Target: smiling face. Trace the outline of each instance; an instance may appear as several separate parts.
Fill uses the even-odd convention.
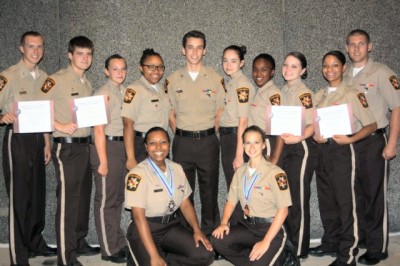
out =
[[[291,55],[290,55],[288,56],[287,56],[282,67],[282,75],[283,77],[289,85],[299,79],[301,79],[301,76],[305,73],[306,69],[302,67],[301,62],[299,59]]]
[[[91,66],[93,57],[93,53],[92,49],[88,48],[75,47],[77,48],[71,53],[70,51],[68,54],[68,58],[70,59],[70,63],[73,69],[78,73],[82,73],[88,69]]]
[[[200,65],[202,62],[203,57],[206,53],[206,52],[203,39],[199,38],[191,37],[187,39],[185,47],[182,48],[182,52],[185,57],[188,64],[194,66]]]
[[[37,65],[38,64],[42,58],[44,53],[44,41],[42,37],[40,36],[35,36],[27,35],[24,40],[24,44],[20,46],[20,50],[23,55],[22,58],[24,62],[30,69]]]
[[[341,64],[343,63],[335,56],[333,55],[327,55],[323,61],[322,66],[322,72],[324,77],[328,82],[330,87],[337,87],[341,82],[343,78],[343,74],[346,70],[346,65]]]
[[[272,64],[268,61],[262,58],[260,58],[255,61],[254,60],[252,72],[253,79],[257,86],[261,88],[263,86],[269,81],[271,80],[275,73],[275,71],[272,66]]]
[[[168,137],[164,131],[158,130],[150,133],[149,134],[146,139],[146,150],[149,156],[158,166],[162,166],[165,165],[165,159],[168,155],[170,146],[170,143]]]
[[[126,77],[127,69],[125,59],[124,59],[115,58],[110,60],[109,65],[104,71],[107,77],[116,85],[121,85],[124,81]]]
[[[147,57],[142,66],[140,66],[140,70],[142,74],[146,79],[149,83],[153,85],[159,82],[163,76],[164,72],[164,67],[163,69],[164,64],[162,59],[158,56],[157,55],[153,55]],[[151,70],[150,69],[150,68],[154,68],[155,69]]]
[[[226,74],[226,75],[231,76],[238,72],[242,67],[244,64],[244,60],[240,60],[238,53],[234,50],[226,50],[224,53],[223,57],[222,62],[223,69]]]
[[[349,36],[347,41],[346,50],[352,62],[355,67],[361,67],[366,65],[368,60],[369,54],[372,50],[372,44],[368,42],[367,37],[363,35],[359,34],[355,34],[357,35]]]
[[[251,159],[261,158],[262,156],[263,149],[265,149],[265,142],[262,136],[259,132],[255,131],[248,131],[244,136],[243,142],[244,150],[246,154]]]

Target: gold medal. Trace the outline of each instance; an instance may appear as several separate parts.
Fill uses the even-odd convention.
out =
[[[174,212],[175,208],[175,202],[173,200],[170,200],[169,204],[168,202],[168,209],[170,213]]]

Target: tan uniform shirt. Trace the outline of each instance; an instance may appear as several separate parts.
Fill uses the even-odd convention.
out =
[[[217,110],[224,108],[224,102],[225,92],[223,86],[223,78],[211,68],[202,66],[195,81],[193,81],[186,68],[175,71],[166,81],[168,92],[172,106],[175,111],[177,128],[192,131],[205,130],[214,127]]]
[[[35,72],[36,74],[35,79],[24,63],[22,59],[18,63],[3,71],[0,75],[0,108],[3,114],[8,113],[14,113],[13,108],[13,103],[16,101],[28,101],[39,100],[38,95],[40,95],[40,89],[47,76],[45,72],[36,67]]]
[[[161,127],[167,130],[170,111],[171,111],[171,107],[168,96],[165,92],[163,86],[156,83],[157,91],[151,87],[151,84],[142,76],[141,78],[130,85],[126,89],[124,102],[122,106],[121,116],[126,117],[134,121],[134,127],[136,131],[146,132],[151,128],[157,126]]]
[[[79,98],[92,96],[92,88],[90,83],[85,76],[82,81],[74,72],[71,66],[69,66],[65,69],[63,69],[52,75],[47,78],[41,89],[41,98],[54,101],[54,119],[60,123],[69,123],[73,122],[71,108],[71,100]],[[66,134],[56,130],[53,134],[53,137],[86,137],[90,135],[90,127],[77,129],[72,135]]]
[[[305,85],[301,80],[300,80],[291,86],[285,85],[282,90],[283,97],[283,101],[285,106],[304,106],[305,110],[305,125],[313,124],[313,114],[315,107],[313,104],[314,93],[308,88]]]
[[[278,105],[282,105],[282,94],[278,87],[274,84],[272,80],[271,80],[262,87],[258,89],[253,101],[250,106],[249,117],[249,126],[255,125],[259,127],[264,130],[266,129],[266,110],[267,106]]]
[[[228,194],[228,201],[235,205],[239,200],[243,210],[245,209],[246,203],[249,209],[249,215],[255,217],[261,217],[265,218],[274,217],[278,209],[284,208],[292,205],[291,197],[287,177],[284,171],[274,164],[268,162],[263,158],[260,162],[256,170],[251,179],[249,178],[248,163],[246,163],[236,170]],[[245,176],[247,176],[247,180],[246,187],[249,187],[256,175],[258,175],[258,179],[254,183],[247,202],[246,201],[244,191],[244,184]]]
[[[226,86],[227,93],[226,93],[224,102],[225,102],[224,110],[220,120],[220,126],[225,127],[237,127],[239,123],[239,118],[247,118],[249,115],[249,110],[250,104],[255,95],[255,91],[254,87],[248,78],[244,75],[241,70],[234,74],[231,79]]]
[[[329,107],[330,106],[345,104],[349,104],[351,108],[352,112],[353,120],[352,118],[354,133],[359,131],[363,126],[366,126],[375,122],[375,119],[371,111],[368,107],[368,103],[363,98],[363,96],[359,97],[361,93],[354,89],[349,87],[342,83],[337,87],[336,91],[328,92],[328,88],[322,89],[316,94],[315,99],[317,104],[317,108]]]
[[[105,134],[109,136],[123,136],[123,125],[121,115],[122,104],[124,99],[125,92],[125,88],[121,85],[120,87],[116,86],[111,80],[108,80],[106,84],[95,91],[94,95],[105,95],[107,99],[109,112],[110,116],[110,123],[105,126]]]
[[[385,128],[389,123],[387,116],[388,111],[400,106],[400,85],[395,73],[385,65],[380,63],[375,62],[370,58],[367,64],[357,75],[353,77],[353,67],[350,67],[346,73],[346,78],[351,82],[349,83],[360,92],[364,93],[367,99],[369,107],[371,110],[377,122],[379,128]]]
[[[126,177],[125,202],[125,207],[128,208],[136,207],[145,209],[145,217],[156,217],[171,213],[168,206],[171,199],[166,188],[160,178],[155,173],[147,158],[130,171]],[[173,200],[175,204],[174,211],[178,209],[184,199],[189,197],[192,191],[181,166],[178,164],[166,159],[166,162],[172,169],[171,173],[167,168],[168,179],[173,175]]]

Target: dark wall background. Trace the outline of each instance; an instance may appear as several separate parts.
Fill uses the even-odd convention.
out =
[[[1,0],[0,19],[0,71],[17,62],[20,57],[18,46],[20,35],[27,30],[35,30],[44,34],[46,39],[46,52],[40,66],[51,74],[66,66],[67,60],[66,52],[69,39],[77,35],[86,35],[94,41],[95,47],[94,62],[87,75],[96,89],[106,81],[102,71],[105,59],[113,53],[119,53],[127,58],[129,70],[126,85],[139,77],[138,64],[142,51],[146,48],[152,48],[161,53],[167,66],[165,77],[184,64],[184,59],[181,53],[181,39],[186,32],[195,29],[203,31],[207,37],[207,52],[205,63],[214,67],[222,74],[220,60],[224,47],[234,44],[247,46],[245,73],[250,74],[252,59],[261,52],[267,52],[275,57],[277,64],[276,82],[280,87],[283,83],[280,73],[280,68],[285,54],[294,50],[303,52],[307,58],[309,75],[305,83],[315,91],[326,85],[320,72],[321,58],[327,52],[336,48],[345,52],[345,38],[348,32],[355,28],[362,28],[370,33],[374,47],[372,57],[376,60],[385,63],[397,73],[400,73],[400,57],[399,46],[400,10],[397,0],[368,1],[362,0],[327,1],[321,0],[283,0],[279,1],[265,0],[240,1],[236,0],[205,0],[199,1],[179,0],[159,1],[141,0]],[[398,192],[399,188],[400,161],[396,158],[391,163],[391,175],[388,186],[389,197],[390,232],[400,231],[399,211],[400,207]],[[50,243],[54,243],[55,181],[53,165],[48,166],[47,225],[44,233]],[[8,243],[8,202],[1,170],[0,173],[0,243]],[[312,237],[316,238],[322,235],[314,180],[312,184],[313,188],[312,203]],[[221,205],[227,193],[222,171],[220,177]],[[97,243],[97,237],[93,229],[93,218],[91,218],[90,243]],[[124,227],[129,221],[129,213],[124,213]],[[4,130],[0,127],[0,138]]]

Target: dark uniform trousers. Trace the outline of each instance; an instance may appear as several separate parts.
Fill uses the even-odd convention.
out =
[[[89,143],[76,143],[68,144],[54,143],[52,150],[52,155],[57,181],[57,192],[56,231],[56,235],[58,250],[58,263],[64,265],[76,260],[76,252],[84,250],[88,245],[85,239],[88,232],[88,227],[92,182],[92,178],[89,159]]]
[[[215,134],[210,136],[204,137],[198,139],[194,138],[175,135],[172,148],[173,157],[174,161],[178,163],[182,166],[193,192],[195,191],[196,183],[196,171],[198,178],[200,199],[201,203],[201,226],[202,230],[206,235],[210,235],[214,229],[220,222],[220,218],[218,206],[218,186],[219,164],[219,142],[217,137]],[[190,197],[192,204],[194,204],[194,193],[192,193]]]
[[[181,226],[178,219],[176,219],[165,224],[153,222],[148,222],[153,239],[159,254],[166,261],[168,265],[179,266],[185,265],[200,266],[210,265],[214,259],[214,253],[206,250],[202,243],[199,243],[199,247],[196,247],[194,241],[192,232]],[[141,240],[136,226],[134,221],[132,221],[127,230],[127,237],[131,254],[129,259],[127,265],[134,266],[150,265],[150,258]]]
[[[95,185],[96,191],[94,201],[94,212],[96,229],[101,249],[102,256],[110,256],[116,253],[126,246],[126,242],[124,233],[120,226],[123,203],[124,203],[125,183],[125,176],[127,173],[125,166],[126,160],[124,141],[106,140],[106,148],[108,164],[108,174],[105,178],[98,173],[99,159],[95,145],[91,145],[91,152],[90,156],[92,171],[95,177]]]
[[[3,168],[6,187],[9,197],[9,232],[10,258],[11,264],[28,264],[28,255],[29,251],[36,252],[41,252],[47,250],[47,245],[41,234],[45,226],[46,188],[46,178],[44,156],[44,137],[42,133],[13,133],[12,127],[8,126],[5,132],[3,146]]]
[[[318,163],[316,171],[317,179],[316,179],[321,220],[324,230],[324,234],[321,241],[324,249],[329,250],[337,250],[339,260],[348,264],[353,262],[358,252],[357,245],[358,236],[357,227],[356,207],[354,186],[356,171],[356,158],[354,149],[352,144],[348,145],[339,145],[332,141],[330,144],[317,144],[318,159]]]
[[[137,164],[138,164],[147,158],[148,156],[145,146],[144,141],[144,137],[134,136],[134,149],[135,157]]]
[[[388,241],[388,218],[387,195],[388,169],[388,162],[382,157],[382,153],[387,141],[385,133],[376,133],[356,143],[355,148],[358,159],[358,173],[356,177],[356,185],[357,213],[359,225],[360,241],[365,240],[369,254],[378,256],[383,253],[387,253]]]
[[[287,173],[292,201],[292,205],[289,209],[288,216],[285,221],[286,228],[288,232],[289,238],[292,242],[299,257],[309,253],[310,232],[310,207],[309,203],[310,199],[310,185],[316,165],[316,144],[309,138],[296,144],[285,145],[283,159],[283,170]]]
[[[230,231],[228,235],[224,235],[223,239],[217,239],[213,237],[211,238],[211,242],[215,250],[232,263],[237,266],[241,266],[250,265],[254,266],[259,265],[259,266],[272,265],[283,265],[284,250],[287,237],[286,233],[282,226],[282,228],[271,242],[267,252],[258,260],[250,262],[249,255],[253,247],[257,242],[262,241],[271,225],[270,223],[262,225],[252,225],[243,220],[238,225],[230,227]]]

